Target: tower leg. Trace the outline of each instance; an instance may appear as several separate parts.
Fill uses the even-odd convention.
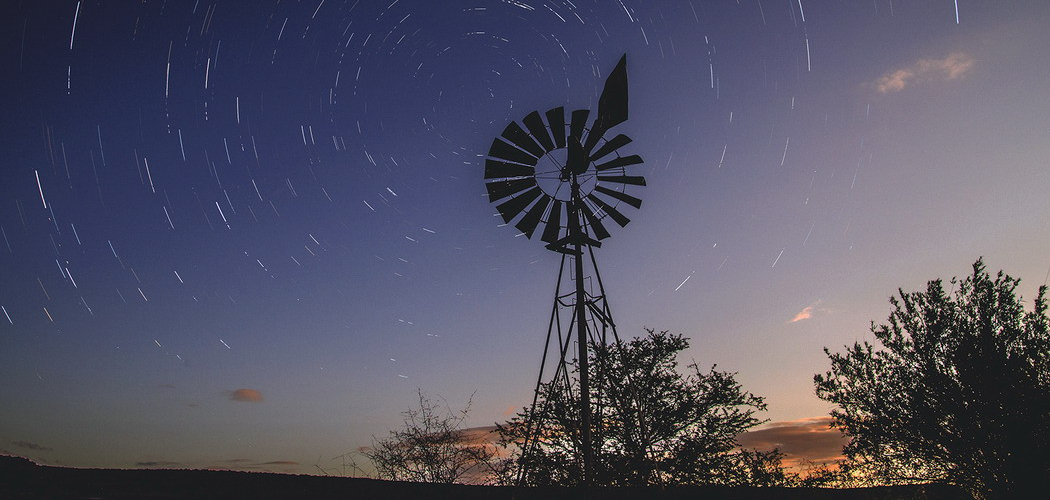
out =
[[[580,400],[580,405],[582,432],[582,448],[584,463],[584,472],[583,483],[589,485],[594,481],[593,473],[592,424],[591,420],[590,401],[588,343],[586,309],[586,298],[583,280],[583,254],[579,243],[577,243],[575,261],[576,291],[575,308],[579,362]]]
[[[598,470],[600,460],[595,450],[594,407],[600,408],[601,392],[592,393],[592,375],[599,376],[603,366],[591,367],[589,355],[592,341],[606,343],[606,332],[611,329],[615,340],[619,341],[593,251],[594,242],[587,235],[578,182],[572,181],[572,201],[568,205],[568,234],[557,249],[563,254],[555,290],[555,299],[532,405],[527,416],[527,433],[522,444],[522,457],[530,457],[536,447],[544,446],[543,427],[551,417],[548,413],[552,409],[547,395],[541,403],[540,392],[544,387],[553,391],[564,391],[564,396],[574,403],[578,416],[561,415],[559,424],[567,431],[574,427],[579,429],[577,436],[564,436],[579,443],[577,459],[582,467],[579,484],[592,485],[599,483]],[[548,383],[544,385],[546,361],[556,331],[557,335],[556,351],[559,359]],[[572,340],[577,343],[576,358],[578,364],[578,394],[574,389],[570,374]],[[518,485],[532,481],[529,471],[524,466],[518,470]],[[588,278],[593,278],[599,290],[598,296],[588,292],[586,284]],[[562,287],[564,275],[570,275],[576,287]],[[584,262],[589,257],[594,274],[587,273]],[[566,257],[572,255],[572,268],[567,268]],[[562,289],[569,293],[561,295]]]
[[[592,428],[590,404],[589,364],[588,347],[586,293],[584,285],[583,245],[586,235],[582,226],[580,207],[583,202],[579,192],[580,188],[578,180],[574,174],[571,186],[571,200],[568,227],[570,239],[573,243],[574,255],[574,277],[576,281],[575,306],[574,314],[576,319],[577,333],[580,391],[580,409],[582,431],[581,440],[584,463],[583,484],[588,485],[594,481],[594,459],[592,445]]]

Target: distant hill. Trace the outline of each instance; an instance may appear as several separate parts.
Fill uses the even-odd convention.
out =
[[[0,456],[0,498],[15,500],[30,499],[83,500],[180,499],[282,499],[289,498],[334,499],[376,498],[391,500],[403,498],[448,499],[505,499],[509,500],[608,499],[612,500],[641,499],[768,499],[772,500],[831,499],[965,499],[970,497],[958,489],[941,485],[927,485],[844,490],[789,488],[682,487],[666,488],[523,488],[412,483],[368,479],[248,472],[193,470],[156,470],[82,469],[42,466],[20,457]]]

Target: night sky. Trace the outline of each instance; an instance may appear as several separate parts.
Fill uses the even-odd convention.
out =
[[[868,323],[886,318],[890,294],[922,288],[927,280],[967,274],[976,258],[1023,280],[1020,292],[1029,299],[1050,272],[1050,8],[1043,1],[905,0],[468,0],[153,0],[137,2],[9,0],[0,9],[0,307],[0,450],[55,464],[101,467],[168,466],[248,468],[311,473],[396,426],[420,389],[459,408],[474,394],[470,425],[490,425],[531,401],[560,258],[505,224],[485,197],[484,159],[492,140],[510,121],[558,106],[593,109],[606,77],[622,54],[628,54],[631,118],[616,129],[635,139],[625,150],[643,157],[647,187],[632,192],[644,202],[596,253],[621,337],[665,328],[693,339],[682,361],[734,371],[746,389],[767,398],[767,417],[781,428],[827,414],[830,407],[813,396],[812,375],[829,367],[822,350],[869,338]]]

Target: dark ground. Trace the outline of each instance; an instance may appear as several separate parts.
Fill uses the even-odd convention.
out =
[[[0,498],[13,500],[36,499],[189,499],[335,499],[376,498],[387,500],[418,498],[545,500],[572,499],[733,499],[769,499],[774,500],[815,499],[965,499],[970,497],[955,488],[938,485],[874,488],[843,490],[791,488],[737,488],[715,487],[635,488],[522,488],[428,484],[382,481],[369,479],[229,471],[77,469],[37,465],[23,458],[0,456]]]

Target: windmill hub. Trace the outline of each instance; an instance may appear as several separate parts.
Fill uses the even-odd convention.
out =
[[[597,184],[596,173],[592,166],[578,173],[567,165],[568,148],[559,148],[551,151],[539,158],[536,167],[536,182],[542,193],[563,204],[571,200],[570,182],[575,174],[580,185],[580,193],[583,197],[592,192]]]

